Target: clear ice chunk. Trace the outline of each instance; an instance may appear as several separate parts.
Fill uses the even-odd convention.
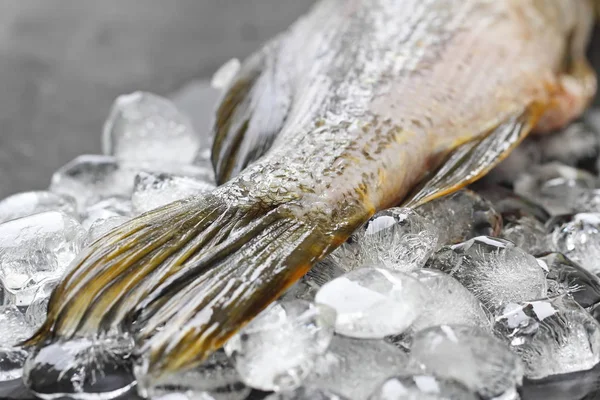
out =
[[[470,390],[463,384],[455,380],[442,378],[429,374],[422,373],[418,374],[411,374],[392,377],[381,384],[369,398],[369,400],[477,400],[481,398],[474,392]]]
[[[508,189],[498,185],[490,185],[483,183],[476,186],[476,191],[485,198],[492,203],[495,210],[500,213],[504,220],[511,219],[517,219],[521,217],[533,217],[544,223],[549,220],[550,215],[544,207],[531,200],[519,195]]]
[[[547,234],[545,226],[538,219],[528,216],[523,216],[516,219],[507,219],[502,232],[501,237],[512,242],[520,248],[530,254],[535,255],[549,251],[551,246],[547,239]]]
[[[21,311],[14,305],[0,306],[0,382],[12,380],[20,378],[22,374],[22,370],[25,359],[27,356],[27,352],[19,346],[20,342],[30,337],[33,333],[33,327],[29,325]]]
[[[179,394],[193,400],[199,399],[214,400],[244,400],[251,391],[241,380],[234,366],[222,349],[213,354],[199,366],[192,369],[167,375],[157,380],[148,381],[142,376],[138,376],[138,391],[143,397],[162,398],[168,395]]]
[[[284,294],[281,298],[286,300],[299,299],[310,301],[313,301],[317,292],[322,286],[336,278],[342,276],[345,272],[334,262],[329,258],[327,258],[313,266],[306,275],[305,275]]]
[[[25,315],[26,320],[29,325],[35,328],[39,328],[44,322],[46,318],[49,299],[52,292],[59,283],[60,279],[49,278],[41,282],[31,302],[27,308]]]
[[[188,164],[192,162],[200,146],[200,137],[195,131],[188,117],[183,115],[170,100],[154,94],[145,92],[135,92],[130,94],[119,96],[115,101],[109,116],[104,125],[103,134],[103,152],[108,155],[112,155],[120,160],[133,161],[151,161],[181,163]]]
[[[32,191],[14,194],[0,201],[0,223],[20,218],[47,211],[61,211],[75,218],[78,218],[78,214],[75,201],[71,196],[61,196],[48,191]]]
[[[162,173],[153,173],[141,172],[136,176],[132,200],[133,209],[137,213],[142,213],[154,209],[172,202],[196,195],[212,191],[216,187],[212,183],[188,177]]]
[[[428,261],[428,267],[438,269],[454,277],[475,295],[489,311],[494,312],[508,302],[516,302],[540,298],[546,295],[547,287],[544,270],[535,258],[517,247],[512,243],[503,239],[481,236],[460,244],[443,247]]]
[[[473,327],[457,325],[443,325],[426,329],[419,332],[413,338],[411,349],[411,361],[423,367],[427,371],[441,377],[459,381],[484,398],[518,399],[517,387],[521,386],[523,377],[523,367],[518,356],[512,353],[506,344],[489,333]]]
[[[344,270],[350,271],[363,266],[375,265],[405,272],[422,267],[437,246],[437,237],[434,226],[425,218],[413,210],[405,208],[391,208],[376,214],[345,243],[333,252],[330,257],[335,262]]]
[[[22,377],[23,370],[23,366],[28,355],[26,351],[21,348],[9,347],[0,347],[0,382],[12,381]]]
[[[78,337],[68,341],[60,341],[49,344],[43,347],[33,349],[26,360],[23,370],[23,380],[27,388],[38,397],[44,399],[53,399],[65,397],[78,400],[100,399],[104,400],[115,398],[129,392],[136,384],[130,354],[133,347],[133,342],[126,334],[97,338]]]
[[[597,158],[600,145],[599,141],[600,136],[588,119],[588,117],[570,124],[563,129],[548,135],[542,135],[536,138],[534,144],[542,151],[542,157],[544,161],[557,161],[570,166],[576,167],[586,163]]]
[[[326,351],[333,335],[333,328],[335,320],[335,312],[327,306],[313,304],[300,300],[275,302],[229,340],[225,346],[225,350],[232,360],[241,378],[248,386],[263,390],[291,390],[299,386],[314,367],[318,357]]]
[[[561,294],[569,293],[578,304],[586,309],[600,303],[600,278],[580,266],[560,253],[550,253],[537,259],[544,263],[548,269],[547,280],[548,280],[549,294],[553,296]]]
[[[126,198],[116,197],[110,197],[112,198],[107,198],[96,203],[85,209],[85,217],[82,222],[82,225],[88,232],[95,223],[101,224],[110,218],[119,217],[123,217],[128,218],[134,215],[132,208],[132,204],[130,200]]]
[[[90,226],[84,242],[86,246],[87,245],[91,244],[109,232],[118,227],[129,221],[130,219],[129,217],[116,215],[117,216],[112,216],[105,219],[98,219],[93,222]]]
[[[275,393],[267,397],[265,400],[349,400],[343,396],[330,391],[316,388],[308,387],[300,387],[292,391]]]
[[[116,197],[128,198],[132,192],[136,170],[120,165],[114,157],[98,155],[81,155],[57,170],[52,177],[50,191],[62,195],[66,195],[76,199],[80,211],[93,204],[105,198]]]
[[[416,279],[407,274],[387,269],[363,267],[350,272],[327,283],[317,292],[315,299],[316,304],[323,304],[330,307],[336,311],[335,332],[343,335],[356,338],[383,338],[389,335],[402,333],[412,324],[421,313],[423,306],[427,299],[425,289]]]
[[[560,252],[589,271],[595,274],[600,273],[600,230],[600,213],[580,213],[556,218],[548,223],[552,232],[551,237],[552,244],[555,250]]]
[[[413,333],[433,326],[450,324],[472,326],[491,331],[492,323],[490,317],[479,300],[458,281],[445,273],[430,269],[422,269],[411,273],[427,290],[426,300],[423,305],[422,312],[410,328]]]
[[[33,329],[27,322],[22,312],[14,305],[0,306],[0,347],[5,348],[9,348],[30,337],[33,333]]]
[[[426,217],[435,227],[438,238],[438,246],[462,242],[473,237],[484,235],[497,236],[502,228],[502,219],[489,202],[471,190],[464,189],[449,195],[429,202],[417,208],[417,212]]]
[[[2,304],[15,304],[19,306],[25,306],[29,304],[42,281],[48,278],[57,278],[63,275],[71,262],[80,251],[85,233],[79,222],[62,212],[50,211],[10,221],[0,225],[0,281],[2,285]]]
[[[516,193],[542,205],[553,215],[559,215],[578,211],[573,207],[581,193],[595,188],[597,184],[596,178],[591,174],[585,171],[576,169],[559,163],[554,162],[534,167],[528,172],[523,173],[514,183],[514,189]]]
[[[496,318],[495,330],[499,336],[505,338],[514,352],[520,356],[525,366],[525,375],[531,379],[540,379],[550,375],[561,374],[590,369],[600,361],[600,326],[596,320],[572,299],[566,295],[562,295],[549,299],[507,304],[504,308],[503,314]]]
[[[330,347],[325,355],[320,357],[312,375],[308,377],[305,384],[310,387],[315,387],[345,396],[354,400],[366,400],[375,389],[389,377],[406,372],[408,357],[404,352],[392,345],[380,340],[359,340],[336,335],[331,342]]]

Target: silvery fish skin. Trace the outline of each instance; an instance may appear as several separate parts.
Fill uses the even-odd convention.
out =
[[[213,162],[221,186],[208,195],[180,201],[152,211],[107,234],[80,255],[77,265],[52,294],[47,322],[27,344],[43,345],[49,341],[115,331],[133,333],[149,379],[198,364],[350,235],[374,213],[403,201],[412,207],[453,191],[483,176],[535,127],[542,132],[563,124],[580,114],[595,91],[595,78],[583,59],[593,16],[592,2],[583,0],[324,0],[286,31],[248,59],[228,89],[216,114]]]

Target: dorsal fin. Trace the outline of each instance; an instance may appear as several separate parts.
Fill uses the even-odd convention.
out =
[[[246,60],[224,95],[217,109],[213,130],[214,140],[212,152],[212,161],[215,171],[217,183],[221,184],[235,176],[248,165],[266,153],[284,124],[291,102],[291,93],[289,73],[281,64],[278,56],[282,39],[276,39]]]

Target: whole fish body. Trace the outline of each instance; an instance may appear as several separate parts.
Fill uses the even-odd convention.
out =
[[[377,211],[404,202],[413,206],[453,191],[483,176],[533,129],[548,130],[565,123],[582,112],[595,90],[595,79],[583,57],[592,25],[593,5],[589,0],[323,0],[289,29],[246,60],[224,96],[216,114],[213,162],[220,185],[212,194],[176,202],[143,215],[101,238],[80,256],[77,265],[51,295],[47,322],[27,344],[40,345],[77,336],[123,331],[133,334],[150,378],[198,364],[332,250]]]

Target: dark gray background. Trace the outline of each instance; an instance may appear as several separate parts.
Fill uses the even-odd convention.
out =
[[[220,65],[232,57],[242,58],[267,39],[284,29],[311,6],[312,0],[0,0],[0,198],[15,192],[47,187],[52,172],[79,154],[100,152],[101,126],[115,96],[138,89],[147,90],[165,95],[173,93],[192,80],[209,78]]]

